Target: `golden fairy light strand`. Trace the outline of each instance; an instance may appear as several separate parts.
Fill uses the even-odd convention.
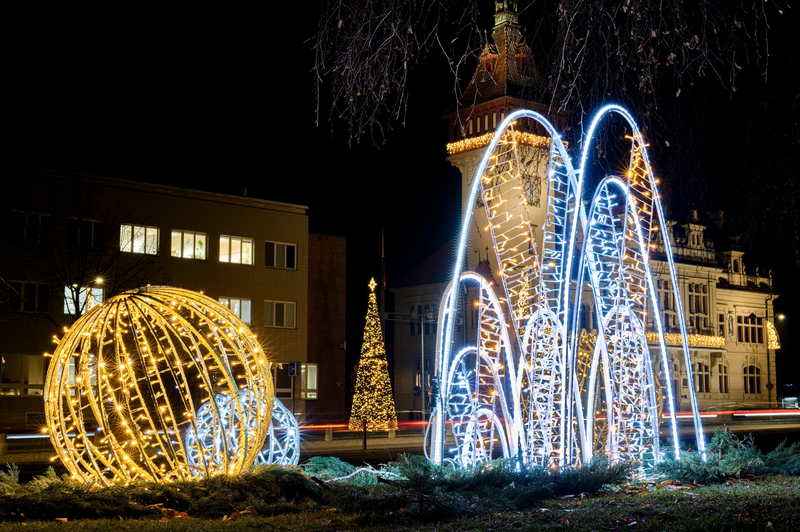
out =
[[[189,290],[159,286],[134,290],[109,299],[85,314],[67,331],[54,352],[44,386],[47,429],[55,449],[74,479],[105,484],[138,480],[161,482],[222,473],[235,474],[247,469],[255,459],[268,433],[274,397],[269,363],[250,329],[223,304]],[[206,429],[209,438],[196,437]]]

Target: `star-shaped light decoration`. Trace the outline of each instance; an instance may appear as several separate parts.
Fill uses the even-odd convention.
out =
[[[373,293],[374,291],[374,290],[377,285],[377,284],[374,279],[375,278],[371,278],[371,280],[369,284],[368,285],[370,288]]]

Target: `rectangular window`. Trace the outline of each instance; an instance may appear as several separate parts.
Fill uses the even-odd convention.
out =
[[[206,234],[197,232],[177,230],[172,230],[171,235],[171,255],[174,257],[202,260],[206,260]]]
[[[296,328],[296,302],[269,301],[265,301],[264,310],[264,327],[289,328]]]
[[[743,383],[744,393],[749,394],[761,394],[761,371],[759,367],[752,365],[743,368]]]
[[[127,224],[121,224],[120,229],[120,251],[134,253],[154,255],[158,255],[159,247],[159,228],[146,226]]]
[[[105,247],[105,231],[104,222],[98,221],[73,218],[68,218],[67,223],[67,245],[88,248],[101,249]]]
[[[288,376],[288,364],[284,363],[279,363],[277,364],[273,364],[273,376],[275,398],[291,399],[293,397],[292,378]]]
[[[12,237],[14,241],[21,242],[46,243],[47,244],[52,243],[52,231],[53,225],[52,216],[47,214],[27,213],[16,211],[12,211]]]
[[[35,283],[16,281],[12,281],[8,283],[8,302],[10,310],[22,312],[32,312],[49,313],[50,307],[50,285],[41,283]]]
[[[756,317],[752,314],[748,316],[737,316],[737,334],[738,342],[764,344],[763,322],[765,319]]]
[[[219,298],[220,303],[226,306],[238,317],[246,324],[251,324],[251,312],[252,302],[250,299],[226,298]]]
[[[225,236],[220,236],[220,245],[219,258],[220,262],[224,262],[240,264],[253,264],[253,240],[239,237]]]
[[[0,356],[0,395],[42,395],[46,370],[45,358],[40,355],[4,353]]]
[[[265,266],[275,268],[292,269],[296,269],[296,245],[287,243],[271,242],[265,242]]]
[[[728,372],[728,366],[721,364],[718,365],[719,377],[719,389],[720,393],[729,393]]]
[[[89,287],[78,287],[66,286],[64,289],[64,314],[75,315],[82,315],[95,306],[103,301],[104,297],[104,292],[103,288]],[[77,300],[78,309],[77,313],[75,306]]]
[[[300,386],[300,399],[317,399],[318,397],[317,391],[318,387],[317,383],[318,373],[318,369],[317,364],[305,363],[301,363]]]
[[[697,363],[696,374],[695,376],[697,385],[696,390],[697,393],[709,393],[710,389],[709,385],[710,375],[709,366],[705,364],[701,363]]]

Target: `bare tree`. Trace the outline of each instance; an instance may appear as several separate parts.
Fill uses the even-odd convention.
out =
[[[523,18],[532,21],[527,40],[544,83],[530,89],[529,98],[548,105],[554,111],[571,111],[574,124],[582,124],[584,113],[608,99],[633,104],[643,118],[645,129],[658,124],[662,99],[680,95],[700,79],[712,77],[731,91],[736,91],[737,74],[747,67],[757,68],[766,76],[768,70],[770,17],[782,15],[787,7],[761,0],[748,4],[718,0],[687,2],[683,0],[621,0],[613,3],[596,0],[541,0],[518,6],[516,0],[443,2],[439,0],[326,0],[314,44],[318,122],[324,106],[331,105],[331,118],[341,118],[347,125],[351,141],[359,141],[364,134],[383,142],[387,126],[404,121],[408,104],[410,70],[432,51],[443,53],[452,70],[454,98],[458,106],[459,80],[465,65],[473,66],[485,43],[478,19],[481,8],[511,5],[515,10],[521,6]]]
[[[165,278],[165,273],[154,255],[122,252],[120,244],[120,224],[132,222],[130,215],[122,206],[122,200],[92,176],[66,176],[23,166],[11,165],[5,170],[13,185],[5,201],[11,224],[10,254],[4,262],[0,290],[4,289],[4,297],[0,298],[0,309],[6,320],[21,315],[37,317],[59,326],[68,326],[100,300],[147,283],[161,283]],[[54,310],[63,303],[64,324],[59,319],[62,313]]]

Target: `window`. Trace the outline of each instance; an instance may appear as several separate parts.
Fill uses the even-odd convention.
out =
[[[0,357],[0,395],[43,395],[45,369],[45,357],[38,355],[3,353]]]
[[[317,390],[318,386],[317,385],[318,369],[317,364],[306,363],[302,363],[300,373],[300,399],[318,399]]]
[[[295,328],[295,315],[296,303],[292,302],[270,301],[265,301],[264,318],[264,327],[291,328]]]
[[[104,291],[102,288],[90,287],[76,287],[66,286],[64,289],[64,314],[75,315],[82,315],[95,306],[103,301],[104,297]],[[78,310],[76,313],[75,304],[76,298],[78,303]]]
[[[695,333],[700,334],[706,333],[709,326],[709,318],[707,310],[708,305],[707,286],[705,285],[690,283],[688,286],[688,299],[689,313],[688,326],[695,328]]]
[[[50,285],[46,284],[15,281],[8,282],[9,287],[8,302],[10,310],[22,312],[32,312],[49,313],[50,307]]]
[[[273,364],[273,377],[275,397],[289,399],[293,397],[292,378],[288,376],[288,364],[284,363]]]
[[[104,223],[100,221],[69,218],[67,221],[67,245],[80,247],[102,249],[105,245],[105,232]]]
[[[738,342],[745,343],[754,343],[763,344],[763,318],[756,317],[754,314],[747,316],[737,316],[737,334]]]
[[[697,384],[696,389],[696,393],[709,393],[710,389],[709,385],[710,375],[709,366],[703,363],[696,363],[696,370],[695,379]]]
[[[721,364],[718,365],[719,379],[719,389],[720,393],[729,393],[728,370],[728,366]]]
[[[175,257],[202,260],[206,260],[206,233],[201,233],[188,231],[172,230],[171,237],[171,255]]]
[[[219,258],[220,262],[225,262],[241,264],[253,264],[253,255],[252,251],[253,245],[253,240],[238,237],[220,236],[220,247]]]
[[[158,255],[159,247],[159,229],[154,227],[126,224],[120,225],[120,251],[134,253],[154,255]]]
[[[51,215],[44,214],[28,213],[12,211],[12,236],[13,240],[19,242],[52,243],[52,232],[53,224]]]
[[[718,329],[719,327],[718,335],[722,337],[726,336],[725,335],[725,315],[719,312],[718,317]]]
[[[658,306],[663,317],[662,325],[666,331],[669,331],[671,327],[677,327],[677,316],[674,295],[670,282],[666,280],[657,280],[657,294]]]
[[[761,394],[761,378],[760,376],[761,372],[760,368],[754,365],[753,365],[743,367],[743,375],[744,393],[749,394]]]
[[[246,324],[251,324],[251,310],[252,302],[250,299],[224,298],[219,298],[220,303],[227,307]]]
[[[265,249],[265,266],[270,267],[288,269],[296,269],[296,246],[293,244],[274,242],[266,242]]]

